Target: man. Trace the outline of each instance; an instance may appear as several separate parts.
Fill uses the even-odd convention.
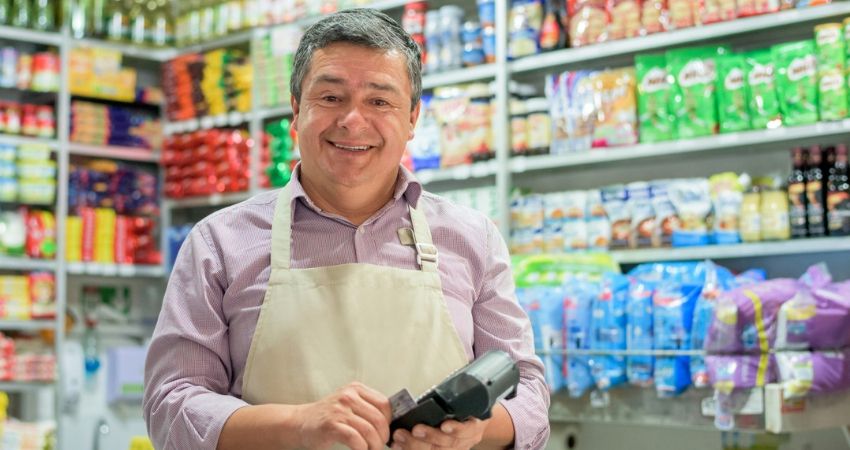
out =
[[[341,445],[354,449],[381,449],[388,440],[391,412],[387,396],[405,387],[417,396],[478,355],[492,349],[505,349],[518,363],[521,379],[517,397],[497,404],[490,420],[448,421],[436,429],[420,425],[410,432],[399,430],[392,436],[395,449],[541,448],[548,438],[548,393],[539,359],[534,355],[529,321],[516,302],[506,247],[495,226],[482,215],[423,191],[421,185],[399,164],[407,141],[411,139],[420,108],[421,72],[419,48],[398,24],[380,12],[360,9],[332,14],[307,30],[297,51],[291,83],[294,128],[298,131],[302,158],[288,186],[215,213],[197,224],[179,252],[147,358],[144,407],[150,435],[158,449],[239,449],[328,448]]]

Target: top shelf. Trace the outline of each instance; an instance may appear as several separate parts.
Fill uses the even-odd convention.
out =
[[[59,46],[64,40],[62,35],[56,32],[38,31],[7,26],[0,26],[0,39],[22,42],[55,46]]]
[[[565,66],[575,65],[583,62],[665,49],[678,45],[693,43],[789,26],[842,16],[850,15],[850,2],[838,2],[832,4],[785,11],[674,31],[659,33],[642,37],[621,40],[578,48],[560,50],[519,59],[509,64],[509,72],[516,73],[537,72]]]

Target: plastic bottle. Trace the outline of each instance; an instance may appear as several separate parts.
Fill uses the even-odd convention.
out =
[[[12,0],[12,16],[11,25],[17,27],[26,28],[30,27],[31,15],[29,0]]]
[[[107,38],[111,40],[123,40],[128,34],[128,21],[123,0],[110,0],[107,16]]]
[[[147,8],[145,0],[134,0],[129,10],[130,28],[129,40],[135,44],[143,44],[145,41],[145,33],[148,26],[147,23]]]
[[[32,19],[34,29],[42,31],[47,31],[55,29],[56,21],[55,23],[54,2],[47,0],[34,0],[33,4],[34,14],[33,21]]]
[[[743,242],[757,242],[761,240],[761,214],[760,210],[761,200],[761,196],[759,190],[753,190],[744,194],[742,198],[740,217],[740,229],[741,237]]]
[[[10,21],[10,13],[11,13],[10,9],[9,0],[0,0],[0,25],[7,25]]]

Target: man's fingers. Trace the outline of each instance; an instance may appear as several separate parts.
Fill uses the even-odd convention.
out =
[[[381,441],[382,445],[389,440],[389,421],[378,407],[364,398],[364,391],[355,388],[355,389],[346,390],[341,393],[339,400],[341,404],[350,409],[353,414],[361,418],[370,425],[370,427],[376,434],[377,438]]]
[[[391,421],[392,413],[390,404],[388,398],[381,393],[359,382],[354,382],[350,386],[359,392],[361,397],[366,401],[377,408],[384,416],[387,422]]]
[[[423,425],[416,425],[412,431],[412,436],[417,439],[421,440],[435,446],[452,448],[458,444],[458,439],[452,434],[445,433],[438,428],[434,428]]]
[[[347,424],[341,423],[334,427],[332,434],[335,441],[346,446],[352,450],[371,450],[367,442],[355,428]]]

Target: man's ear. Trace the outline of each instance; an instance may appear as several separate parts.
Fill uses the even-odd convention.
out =
[[[412,140],[415,134],[415,127],[419,117],[422,103],[420,99],[416,105],[411,112],[410,121],[410,128],[409,133],[408,140]]]
[[[290,101],[293,113],[293,117],[292,121],[291,126],[297,132],[297,127],[299,111],[300,106],[294,95],[291,94]]]

